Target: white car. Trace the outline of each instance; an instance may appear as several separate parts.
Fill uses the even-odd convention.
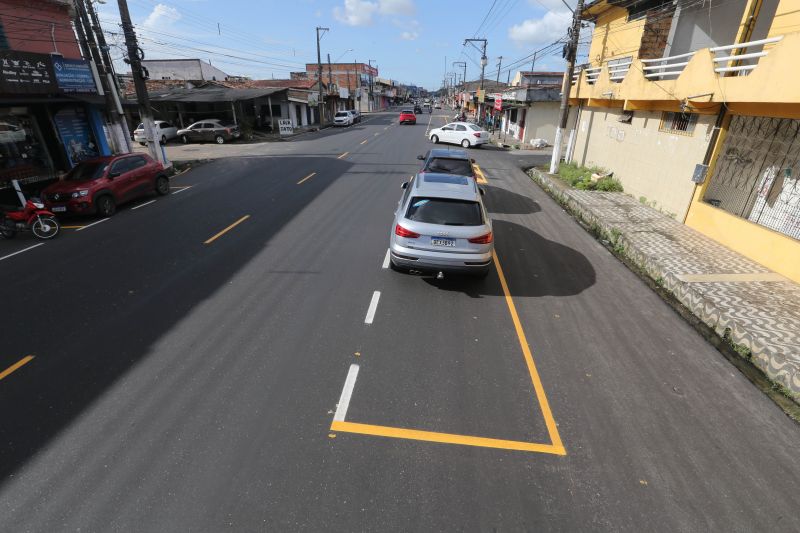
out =
[[[166,144],[167,141],[178,138],[178,128],[165,121],[157,120],[155,122],[155,135],[161,144]],[[136,130],[134,132],[134,140],[144,146],[146,146],[146,136],[143,123],[140,123]]]
[[[338,111],[334,117],[334,126],[349,126],[354,123],[355,119],[354,115],[349,111]]]
[[[437,143],[441,142],[445,143],[458,144],[465,148],[476,147],[489,142],[490,136],[489,132],[474,124],[466,122],[452,122],[440,128],[435,128],[429,131],[429,138],[433,143]]]
[[[361,121],[361,115],[359,111],[354,109],[351,109],[346,111],[350,112],[353,116],[354,123],[360,123]]]

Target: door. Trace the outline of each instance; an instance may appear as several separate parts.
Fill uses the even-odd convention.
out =
[[[188,137],[192,141],[198,141],[202,140],[202,130],[205,124],[201,123],[195,123],[189,127]]]
[[[463,139],[467,138],[467,127],[461,124],[457,124],[453,133],[452,142],[459,144],[463,141]]]
[[[141,196],[150,192],[153,187],[150,179],[151,171],[146,158],[142,156],[131,157],[130,167],[127,174],[129,183],[128,194],[130,199]]]
[[[453,142],[455,125],[453,124],[448,124],[441,128],[441,136],[440,140],[443,142]]]
[[[215,124],[211,123],[204,123],[201,130],[201,134],[202,140],[208,142],[213,141],[215,134]]]
[[[109,187],[117,203],[121,203],[130,197],[133,183],[131,182],[130,177],[134,157],[127,157],[114,161],[109,171]]]

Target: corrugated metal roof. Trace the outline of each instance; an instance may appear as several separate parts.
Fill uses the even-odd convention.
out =
[[[153,103],[166,101],[175,102],[228,102],[248,100],[267,96],[288,90],[284,88],[256,88],[236,89],[221,87],[208,87],[210,88],[178,89],[169,90],[159,94],[151,94],[150,98]]]

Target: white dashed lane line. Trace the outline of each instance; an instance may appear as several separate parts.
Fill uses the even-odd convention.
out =
[[[374,291],[365,319],[365,324],[372,324],[375,316],[381,293],[378,291]]]

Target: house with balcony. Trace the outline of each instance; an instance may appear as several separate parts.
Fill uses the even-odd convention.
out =
[[[514,77],[510,86],[501,92],[490,95],[494,105],[490,112],[496,116],[495,127],[499,129],[501,141],[507,144],[529,145],[531,141],[541,139],[552,145],[558,124],[563,76],[564,72],[528,71],[518,71]],[[577,110],[571,108],[570,116],[573,120]]]
[[[729,0],[719,3],[652,0],[596,0],[587,4],[582,17],[594,23],[588,63],[575,68],[569,102],[578,108],[566,158],[581,165],[596,165],[612,171],[629,193],[669,213],[696,230],[794,280],[800,281],[800,88],[796,66],[800,48],[800,11],[797,0]]]

